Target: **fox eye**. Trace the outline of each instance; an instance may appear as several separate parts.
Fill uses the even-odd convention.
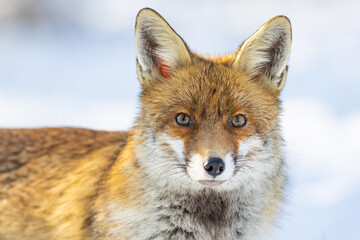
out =
[[[188,127],[192,125],[193,123],[193,121],[192,121],[190,116],[188,114],[184,113],[177,113],[175,116],[175,122],[179,125],[184,127]]]
[[[247,123],[247,118],[245,114],[239,114],[232,116],[229,121],[231,126],[235,128],[240,128],[244,127]]]

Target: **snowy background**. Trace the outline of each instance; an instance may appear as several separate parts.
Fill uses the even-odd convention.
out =
[[[74,126],[110,130],[128,129],[134,121],[138,108],[138,97],[140,86],[136,78],[133,33],[136,14],[142,7],[151,7],[158,11],[188,43],[191,49],[203,54],[223,54],[235,51],[239,45],[269,18],[281,14],[289,17],[293,26],[293,41],[288,78],[282,96],[284,110],[282,119],[287,148],[287,155],[290,178],[287,204],[278,228],[271,239],[282,240],[360,240],[360,73],[360,24],[360,1],[306,0],[285,1],[281,0],[207,1],[164,1],[78,0],[0,0],[0,127],[8,128],[58,126]]]

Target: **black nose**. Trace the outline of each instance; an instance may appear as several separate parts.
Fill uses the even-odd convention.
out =
[[[220,158],[209,158],[208,162],[204,165],[205,170],[211,175],[214,177],[221,174],[225,169],[225,165],[224,161]]]

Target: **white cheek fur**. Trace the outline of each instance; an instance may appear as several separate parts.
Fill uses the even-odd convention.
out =
[[[223,173],[215,178],[208,174],[204,168],[204,163],[208,160],[196,152],[189,160],[187,167],[187,173],[192,179],[197,181],[202,180],[216,180],[223,181],[228,180],[233,177],[235,169],[235,163],[231,153],[227,153],[223,158],[225,165],[225,169]],[[176,158],[182,164],[186,164],[184,149],[184,144],[182,140],[178,139],[172,138],[165,134],[161,135],[161,140],[168,144],[173,151]],[[259,137],[252,137],[239,143],[238,155],[242,156],[243,159],[246,159],[248,154],[253,151],[257,149],[261,149],[263,142]],[[255,162],[251,161],[250,165],[257,165]],[[263,152],[263,156],[267,152]]]
[[[262,147],[263,141],[258,137],[251,137],[246,140],[241,142],[239,142],[239,145],[238,154],[242,156],[246,156],[249,152],[254,150],[259,149]]]
[[[226,180],[230,179],[233,175],[235,168],[234,161],[232,156],[231,153],[227,153],[224,158],[225,165],[225,169],[223,173],[215,178],[215,180]]]
[[[161,139],[165,141],[169,145],[176,155],[176,156],[180,162],[185,164],[184,147],[184,145],[183,141],[179,139],[175,139],[170,137],[165,134],[162,134],[161,137]]]
[[[190,177],[195,180],[210,180],[212,179],[209,174],[208,177],[203,166],[204,165],[204,161],[203,157],[199,154],[194,154],[189,160],[188,166],[187,167],[187,171]]]
[[[238,155],[240,156],[237,166],[240,170],[236,173],[229,183],[229,187],[233,186],[246,185],[248,189],[257,188],[261,188],[266,180],[268,175],[272,175],[272,172],[276,171],[276,167],[280,164],[281,160],[278,156],[275,156],[271,145],[264,147],[263,141],[259,136],[255,136],[239,143]]]

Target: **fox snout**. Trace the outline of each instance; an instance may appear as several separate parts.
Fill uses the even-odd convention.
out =
[[[196,153],[190,158],[186,167],[187,172],[190,178],[204,185],[212,186],[219,185],[228,180],[234,175],[235,165],[234,159],[230,153],[228,153],[224,156],[218,156],[220,155],[212,156],[204,156],[200,153]]]
[[[217,176],[223,173],[225,169],[225,165],[224,161],[220,158],[216,157],[212,157],[204,164],[204,168],[207,173],[215,178]]]

